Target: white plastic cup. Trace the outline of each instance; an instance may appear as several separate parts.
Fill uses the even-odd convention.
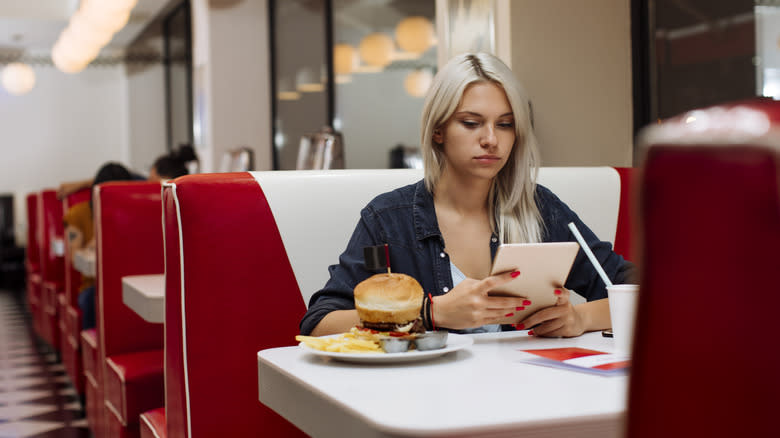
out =
[[[639,290],[639,286],[635,284],[620,284],[607,287],[611,321],[615,348],[616,353],[630,355],[632,350],[633,334]]]

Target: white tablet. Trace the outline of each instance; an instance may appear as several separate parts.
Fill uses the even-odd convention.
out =
[[[568,276],[579,248],[579,244],[575,242],[552,242],[550,243],[516,244],[504,244],[500,245],[494,258],[491,270],[491,275],[514,270],[520,271],[520,275],[515,279],[489,292],[489,295],[502,296],[515,296],[524,297],[530,300],[531,304],[520,311],[515,311],[513,316],[501,320],[501,324],[516,324],[540,309],[554,305],[558,299],[554,293],[555,289],[563,286]]]

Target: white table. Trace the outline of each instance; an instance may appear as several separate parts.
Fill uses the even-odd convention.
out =
[[[317,437],[487,436],[494,437],[522,436],[535,437],[621,437],[626,407],[627,376],[605,377],[517,362],[520,349],[564,347],[575,346],[613,352],[612,339],[593,333],[572,339],[547,339],[527,336],[525,332],[507,332],[498,334],[475,335],[475,345],[430,361],[388,365],[367,365],[344,363],[306,353],[297,346],[262,350],[258,354],[259,400],[308,434]]]
[[[164,274],[153,274],[151,275],[142,275],[126,276],[122,277],[122,284],[123,302],[142,317],[145,321],[156,323],[163,323],[165,312],[164,302],[165,286],[165,278]]]
[[[96,277],[96,256],[94,248],[84,248],[74,252],[73,267],[83,275],[91,277]]]

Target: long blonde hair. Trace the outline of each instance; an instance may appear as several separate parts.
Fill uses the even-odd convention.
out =
[[[508,161],[493,180],[488,198],[491,227],[502,243],[540,242],[543,226],[540,213],[534,198],[539,162],[539,154],[536,140],[531,125],[528,99],[522,86],[507,66],[494,55],[483,53],[466,53],[452,58],[437,74],[426,96],[422,114],[421,145],[424,167],[424,180],[427,188],[432,194],[445,166],[443,148],[433,141],[434,130],[441,128],[454,113],[462,98],[465,89],[471,84],[479,82],[492,82],[504,90],[514,115],[516,139]]]

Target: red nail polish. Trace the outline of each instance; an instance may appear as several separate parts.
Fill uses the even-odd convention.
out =
[[[518,323],[517,325],[516,323],[516,329],[519,330],[523,330],[525,327],[526,326],[522,323]]]
[[[527,332],[529,336],[534,336],[534,334],[533,330],[530,330]]]
[[[527,306],[531,305],[531,301],[529,300],[524,300],[523,302],[523,306]]]
[[[522,306],[518,306],[520,307],[516,307],[516,311],[524,310],[526,308]]]
[[[511,277],[514,278],[515,278],[520,275],[520,271],[515,271],[511,273]]]
[[[504,316],[506,317],[510,317],[514,315],[514,313],[509,313]]]
[[[554,292],[555,295],[561,295],[562,292],[560,291],[562,290],[556,289]]]

